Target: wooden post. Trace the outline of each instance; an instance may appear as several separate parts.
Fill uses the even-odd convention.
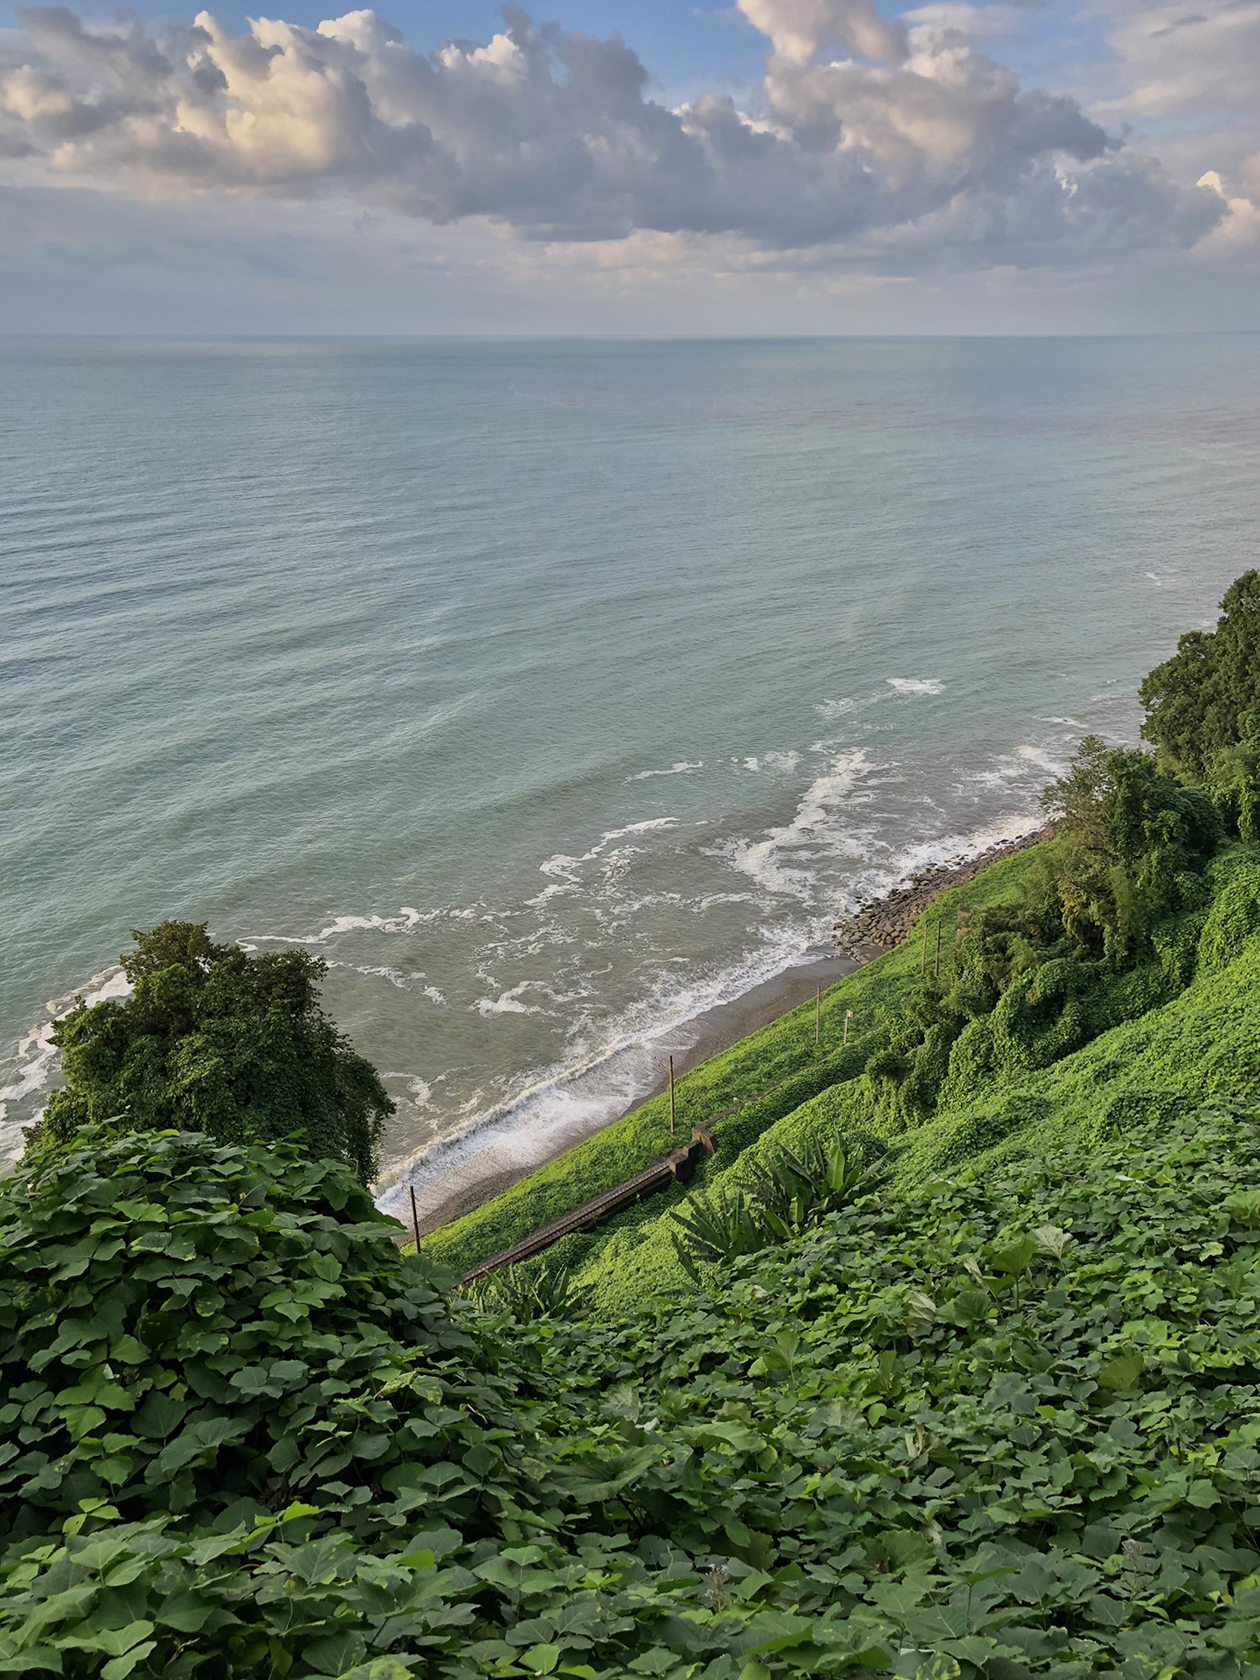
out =
[[[847,1045],[849,1030],[849,1024],[853,1014],[853,1009],[848,1009],[845,1014],[844,1025],[843,1044]]]
[[[669,1090],[670,1112],[670,1127],[671,1137],[675,1136],[675,1097],[674,1074],[674,1062],[672,1054],[669,1058]]]
[[[821,1042],[821,985],[816,986],[816,1047],[820,1046]]]
[[[408,1185],[409,1190],[415,1240],[418,1253],[420,1244],[420,1236],[418,1216],[414,1186]]]
[[[939,978],[941,948],[942,926],[939,915],[936,924],[935,959],[934,977]]]
[[[926,958],[928,938],[928,931],[925,917],[923,929],[923,935],[921,957],[921,975],[926,975]]]

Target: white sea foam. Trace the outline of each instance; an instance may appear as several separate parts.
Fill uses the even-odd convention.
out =
[[[639,781],[659,777],[684,774],[704,768],[703,761],[690,762],[684,761],[677,761],[670,768],[661,770],[643,770],[625,779],[629,782]]]
[[[526,1015],[543,1013],[541,1006],[525,1004],[521,1001],[520,994],[534,987],[535,982],[527,981],[501,993],[497,999],[482,998],[468,1007],[478,1012],[484,1017],[503,1014],[517,1014]]]
[[[43,1106],[36,1107],[58,1072],[60,1055],[51,1038],[57,1021],[81,1000],[90,1007],[110,999],[120,999],[130,995],[131,985],[120,966],[113,965],[95,974],[78,989],[47,1001],[45,1006],[49,1019],[32,1025],[20,1038],[15,1051],[10,1082],[0,1088],[0,1160],[15,1160],[24,1147],[23,1131],[38,1121]],[[23,1112],[17,1119],[9,1120],[10,1105],[22,1107]]]
[[[628,836],[677,826],[681,819],[670,816],[641,820],[607,832],[602,837],[600,846],[612,840]]]
[[[120,967],[93,978],[83,996],[83,1001],[89,1008],[111,999],[122,999],[130,996],[132,989],[131,983]],[[51,1003],[47,1006],[51,1011],[64,1012],[64,1007],[60,1009]]]
[[[521,1174],[601,1128],[658,1085],[665,1058],[695,1044],[699,1018],[817,953],[830,928],[830,912],[795,923],[760,928],[760,945],[730,965],[699,974],[663,975],[649,995],[603,1026],[597,1043],[574,1041],[569,1058],[539,1073],[526,1087],[487,1108],[463,1105],[468,1118],[458,1130],[387,1170],[377,1190],[381,1209],[402,1218],[409,1186],[414,1187],[421,1218],[434,1214],[454,1192],[507,1171]],[[855,878],[854,893],[861,897],[890,890],[929,865],[963,861],[1029,832],[1037,822],[1028,812],[1013,812],[971,834],[953,833],[916,843]],[[783,835],[814,828],[871,767],[857,753],[813,783]],[[483,1013],[499,1013],[518,1001],[524,984],[486,1003]]]
[[[424,978],[423,973],[407,974],[386,965],[356,964],[335,961],[328,964],[329,969],[348,969],[364,976],[384,978],[399,990],[410,990],[413,982]]]
[[[554,882],[545,887],[541,892],[525,901],[527,907],[543,909],[553,897],[574,893],[577,884],[575,880],[560,882]],[[540,872],[555,873],[557,867],[561,867],[561,855],[557,854],[555,858],[547,860],[547,864],[540,866]],[[579,860],[566,858],[562,862],[572,868]]]
[[[1027,787],[1030,801],[1049,781],[1066,773],[1071,763],[1066,741],[1058,752],[1043,745],[1028,744],[1020,745],[1012,753],[1000,755],[987,769],[973,773],[971,780],[975,785],[1007,791],[1022,786]]]
[[[887,684],[901,694],[926,695],[938,695],[945,691],[945,682],[935,679],[888,678]]]
[[[754,772],[766,770],[774,770],[791,774],[799,767],[802,755],[798,750],[779,750],[746,757],[743,762],[745,768]]]
[[[375,931],[387,933],[407,932],[429,918],[413,907],[401,906],[398,916],[391,916],[346,914],[337,916],[317,933],[310,935],[261,935],[274,943],[317,945],[344,934],[357,931]]]
[[[583,854],[576,856],[558,852],[538,865],[539,872],[573,884],[577,879],[577,871],[581,865],[601,858],[610,842],[617,839],[675,827],[679,824],[680,818],[670,816],[643,820],[603,833],[597,843]]]
[[[838,836],[834,822],[839,806],[860,796],[857,791],[863,779],[877,768],[860,748],[836,755],[826,772],[814,780],[804,794],[791,821],[771,829],[758,839],[740,839],[729,844],[728,853],[735,867],[771,893],[803,897],[812,896],[817,880],[802,854],[822,844],[834,853]]]
[[[1030,764],[1053,775],[1059,775],[1065,767],[1062,755],[1054,755],[1035,745],[1023,744],[1016,749],[1018,758],[1025,764]]]

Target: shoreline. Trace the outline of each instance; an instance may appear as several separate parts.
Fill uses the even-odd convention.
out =
[[[892,949],[906,940],[917,917],[948,888],[965,884],[999,860],[1041,843],[1052,836],[1052,827],[1045,825],[1009,841],[999,842],[974,857],[960,856],[912,874],[904,885],[874,899],[834,924],[833,937],[838,950],[857,952],[874,946],[880,952]]]
[[[883,952],[872,947],[865,956],[837,951],[819,952],[753,987],[734,1000],[713,1006],[687,1022],[688,1031],[697,1033],[693,1040],[673,1051],[676,1078],[713,1056],[727,1049],[815,995],[818,984],[826,989]],[[418,1220],[422,1238],[472,1212],[635,1111],[668,1089],[668,1075],[662,1072],[649,1088],[581,1138],[565,1140],[527,1163],[496,1167],[489,1161],[483,1174],[468,1173],[464,1182]],[[410,1217],[402,1218],[408,1241],[413,1240]]]
[[[801,959],[735,998],[700,1013],[675,1032],[687,1035],[674,1052],[675,1074],[680,1076],[807,1001],[820,984],[825,990],[903,942],[921,911],[945,890],[969,881],[993,863],[1047,839],[1051,830],[1043,827],[990,847],[975,857],[961,855],[912,874],[904,884],[875,899],[834,924],[834,950],[815,948]],[[481,1207],[630,1114],[667,1089],[669,1076],[663,1071],[651,1085],[627,1105],[579,1137],[566,1137],[527,1161],[495,1162],[493,1148],[486,1148],[484,1170],[477,1172],[475,1162],[462,1163],[461,1182],[420,1216],[419,1231],[422,1239]],[[406,1241],[413,1241],[409,1212],[395,1212],[406,1232]],[[409,1181],[401,1178],[390,1189],[404,1192]]]

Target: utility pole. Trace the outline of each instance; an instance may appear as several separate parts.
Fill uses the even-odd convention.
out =
[[[816,1047],[820,1046],[821,1042],[821,984],[816,987]]]
[[[934,977],[939,979],[942,930],[941,918],[938,916],[936,926],[935,959]]]
[[[417,1207],[414,1186],[408,1185],[416,1246],[418,1253],[420,1244],[420,1234]]]
[[[675,1093],[674,1070],[674,1060],[671,1054],[669,1060],[669,1093],[670,1115],[670,1127],[671,1137],[675,1136]]]

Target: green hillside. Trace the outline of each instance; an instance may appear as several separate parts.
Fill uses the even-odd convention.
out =
[[[798,1152],[813,1139],[875,1134],[894,1147],[885,1194],[891,1198],[967,1163],[978,1172],[1063,1142],[1102,1140],[1142,1123],[1169,1119],[1206,1100],[1236,1101],[1260,1107],[1260,942],[1250,937],[1260,925],[1260,850],[1240,847],[1216,860],[1211,871],[1215,894],[1209,916],[1191,918],[1198,940],[1195,978],[1165,1004],[1141,1011],[1045,1069],[1007,1070],[947,1098],[917,1129],[901,1130],[882,1113],[860,1068],[777,1119],[728,1164],[716,1161],[703,1178],[705,1193],[754,1186],[758,1171],[786,1146]],[[602,1233],[564,1240],[551,1260],[530,1265],[568,1263],[599,1317],[661,1290],[687,1284],[672,1243],[673,1222],[657,1199]],[[1158,967],[1152,972],[1118,976],[1110,1002],[1120,1015],[1133,997],[1174,987]],[[862,996],[856,978],[840,991]]]

